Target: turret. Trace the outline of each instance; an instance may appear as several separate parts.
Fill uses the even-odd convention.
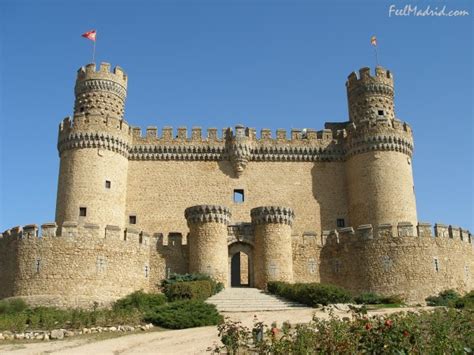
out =
[[[97,71],[94,63],[78,69],[75,91],[74,117],[64,119],[59,128],[58,147],[60,158],[60,166],[56,212],[56,220],[58,224],[69,221],[96,223],[102,227],[113,225],[124,227],[128,162],[128,155],[131,138],[129,126],[123,119],[127,82],[127,77],[121,68],[117,67],[111,72],[109,63],[102,63]]]
[[[229,273],[228,265],[227,226],[229,224],[231,216],[230,210],[226,207],[213,205],[198,205],[185,209],[185,216],[190,231],[188,239],[189,251],[189,272],[196,273],[207,274],[227,286]]]
[[[395,115],[393,100],[394,94],[393,77],[390,71],[377,67],[375,71],[375,75],[371,75],[369,68],[364,68],[359,71],[359,78],[354,72],[349,76],[346,84],[348,95],[350,124],[346,127],[347,135],[345,140],[346,162],[346,179],[348,196],[350,225],[371,224],[375,226],[386,223],[410,222],[415,226],[417,222],[412,166],[413,140],[411,128],[405,123],[397,119]]]
[[[374,121],[381,119],[393,120],[395,118],[394,107],[394,92],[393,77],[390,71],[378,66],[375,69],[375,76],[370,75],[370,68],[365,67],[359,70],[359,78],[355,72],[350,74],[346,83],[349,108],[349,118],[351,122],[357,123],[369,121]]]
[[[97,72],[95,64],[89,64],[83,67],[78,70],[75,88],[75,93],[74,116],[82,113],[87,114],[99,114],[103,116],[115,117],[122,119],[124,114],[127,84],[127,76],[118,65],[111,73],[109,63],[101,63],[99,70]]]
[[[275,206],[264,206],[251,209],[251,217],[255,232],[255,249],[254,260],[255,286],[259,288],[265,288],[268,282],[273,281],[280,281],[293,282],[292,243],[291,234],[293,221],[295,216],[293,209],[285,207]]]

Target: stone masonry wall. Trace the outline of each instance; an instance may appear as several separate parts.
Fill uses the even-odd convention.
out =
[[[455,289],[462,293],[472,290],[474,286],[474,252],[471,235],[467,232],[456,228],[438,227],[434,237],[428,224],[420,224],[417,231],[411,223],[401,223],[396,226],[388,225],[378,226],[378,233],[374,234],[370,225],[361,226],[355,232],[351,227],[331,233],[321,251],[321,282],[333,283],[347,288],[357,293],[370,291],[386,295],[400,295],[409,303],[423,303],[426,297],[447,289]]]
[[[90,307],[96,302],[100,305],[105,305],[138,289],[149,290],[149,264],[150,242],[147,237],[140,238],[136,233],[125,233],[116,227],[110,226],[104,231],[96,225],[87,224],[78,226],[74,223],[64,223],[58,236],[55,225],[46,225],[39,235],[37,227],[29,228],[17,228],[6,232],[0,239],[0,298],[11,297],[21,297],[34,305],[49,305],[63,307]]]

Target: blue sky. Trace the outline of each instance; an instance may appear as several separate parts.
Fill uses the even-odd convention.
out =
[[[79,67],[91,61],[91,42],[80,37],[81,33],[94,28],[98,30],[96,61],[107,61],[122,66],[129,75],[129,82],[126,118],[131,124],[141,126],[179,126],[226,127],[241,123],[255,128],[309,128],[322,129],[325,121],[344,121],[348,119],[345,80],[350,72],[375,63],[369,36],[377,34],[380,64],[394,71],[397,116],[412,125],[415,136],[414,175],[419,220],[459,225],[474,231],[473,200],[473,7],[471,1],[384,1],[224,0],[206,1],[42,1],[0,0],[1,73],[0,83],[0,184],[0,231],[18,225],[53,221],[54,217],[58,170],[57,127],[62,118],[72,114],[75,73]],[[405,5],[468,11],[471,15],[464,17],[439,17],[389,16],[389,7],[392,3],[399,10]]]

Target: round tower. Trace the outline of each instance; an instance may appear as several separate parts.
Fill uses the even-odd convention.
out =
[[[252,209],[251,214],[252,223],[254,226],[255,243],[254,260],[255,286],[264,289],[269,281],[282,281],[293,282],[292,243],[291,234],[294,217],[294,212],[291,208],[276,206],[265,206]]]
[[[129,145],[131,140],[128,124],[123,120],[127,83],[127,77],[121,68],[117,67],[111,72],[109,63],[102,63],[97,71],[94,63],[78,69],[75,91],[74,117],[64,119],[59,128],[58,148],[60,157],[60,165],[56,213],[56,220],[59,225],[66,221],[74,221],[96,223],[104,228],[108,225],[124,226]]]
[[[185,209],[185,216],[190,232],[188,239],[189,251],[189,272],[195,273],[207,274],[228,287],[228,250],[227,239],[228,235],[227,226],[230,222],[231,214],[229,209],[223,206],[207,205],[198,205]]]
[[[371,75],[369,67],[360,69],[359,74],[353,73],[349,76],[346,84],[348,96],[350,124],[347,126],[346,149],[346,175],[350,225],[356,227],[363,224],[371,224],[375,226],[387,223],[410,222],[416,225],[417,219],[411,156],[413,152],[413,141],[411,128],[405,123],[397,119],[395,115],[393,100],[394,94],[393,77],[391,72],[381,67],[376,67],[375,75]]]

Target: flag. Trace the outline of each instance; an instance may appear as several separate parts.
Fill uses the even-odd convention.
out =
[[[370,40],[371,44],[372,45],[376,47],[377,45],[377,41],[376,36],[372,36]]]
[[[96,40],[96,30],[93,30],[89,31],[81,35],[81,36],[86,38],[95,42]]]

